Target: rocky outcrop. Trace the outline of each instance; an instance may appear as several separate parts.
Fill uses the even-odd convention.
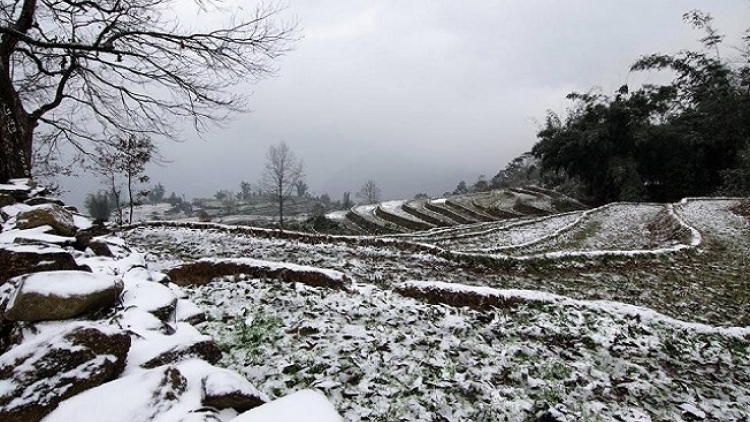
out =
[[[268,397],[261,393],[249,382],[238,374],[227,370],[218,370],[205,376],[201,381],[202,401],[203,405],[219,409],[224,409],[231,408],[241,413],[262,405],[269,401]]]
[[[163,365],[176,363],[185,360],[197,358],[213,364],[217,363],[222,357],[222,352],[212,338],[200,337],[190,340],[186,340],[142,364],[141,367],[149,369],[158,367]]]
[[[177,368],[172,366],[168,366],[144,372],[135,374],[113,381],[94,389],[87,391],[61,403],[59,407],[45,418],[45,422],[69,422],[79,420],[84,414],[87,420],[97,420],[111,422],[149,422],[173,408],[181,399],[187,388],[187,380]]]
[[[65,204],[61,199],[38,196],[37,197],[33,197],[23,202],[28,205],[33,206],[48,204],[52,204],[60,206],[65,208]]]
[[[203,259],[176,267],[168,271],[169,278],[179,286],[208,284],[212,279],[226,275],[245,274],[253,278],[277,279],[283,282],[297,282],[316,287],[323,287],[335,289],[346,289],[351,280],[346,275],[338,271],[285,263],[280,263],[248,259]]]
[[[130,282],[123,296],[123,306],[127,307],[132,306],[136,306],[140,309],[150,313],[162,321],[167,322],[171,322],[175,321],[175,312],[178,299],[174,292],[167,286],[151,281]]]
[[[8,194],[4,193],[0,193],[0,207],[3,207],[15,204],[16,202],[15,198],[12,196]]]
[[[71,254],[60,248],[51,246],[45,247],[17,246],[6,245],[8,246],[0,246],[0,286],[15,276],[46,271],[71,270],[85,270],[85,267],[80,267],[75,261]]]
[[[21,229],[29,229],[46,225],[52,227],[55,233],[62,236],[74,236],[77,230],[72,213],[61,206],[54,204],[46,204],[33,207],[29,210],[23,211],[16,215],[16,228]]]
[[[314,390],[301,390],[294,393],[268,403],[264,405],[248,411],[231,420],[231,422],[259,422],[264,421],[285,422],[295,422],[303,419],[307,422],[343,422],[343,418],[338,413],[334,407],[322,393]]]
[[[64,400],[82,392],[114,379],[123,371],[130,346],[130,336],[122,331],[102,326],[73,324],[66,330],[55,335],[45,336],[16,347],[0,356],[0,383],[3,387],[3,394],[0,394],[0,420],[7,422],[35,422],[40,420]]]
[[[118,301],[123,288],[122,281],[112,276],[76,271],[53,271],[26,275],[17,280],[17,288],[6,309],[4,315],[5,319],[16,321],[37,321],[60,320],[68,319],[83,314],[114,306]]]

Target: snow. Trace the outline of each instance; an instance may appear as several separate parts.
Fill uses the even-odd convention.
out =
[[[342,281],[347,277],[344,273],[340,271],[309,266],[278,262],[267,261],[249,258],[206,258],[196,261],[216,264],[223,263],[229,263],[246,266],[260,268],[272,271],[285,270],[289,270],[295,272],[311,272],[323,274],[327,277],[334,280]]]
[[[346,219],[346,214],[349,212],[345,210],[343,211],[333,211],[325,214],[325,218],[335,221],[341,221]]]
[[[35,228],[23,230],[16,229],[0,232],[0,243],[14,243],[17,238],[40,243],[61,244],[72,244],[77,240],[73,237],[67,237],[50,234],[48,233],[53,231],[52,227],[46,225],[35,227]]]
[[[45,422],[99,422],[103,421],[114,422],[149,422],[157,412],[166,410],[173,404],[165,400],[155,406],[155,393],[164,387],[160,384],[164,378],[165,366],[155,369],[124,377],[83,392],[63,402],[51,413],[41,420]]]
[[[81,271],[70,270],[68,271],[52,271],[35,273],[23,276],[23,281],[17,292],[32,293],[47,296],[55,296],[67,298],[77,296],[84,296],[112,289],[120,281],[115,277]],[[14,303],[12,298],[9,307]]]
[[[79,214],[73,213],[73,224],[80,230],[86,230],[94,226],[92,220],[87,217],[84,216]]]
[[[246,412],[231,421],[232,422],[298,422],[302,421],[309,422],[343,422],[343,418],[337,413],[335,409],[322,393],[312,390],[301,390],[279,399]]]
[[[423,224],[427,224],[432,227],[432,224],[427,223],[416,217],[412,215],[407,213],[402,209],[403,205],[408,201],[405,200],[398,200],[394,201],[382,202],[379,206],[381,210],[401,218],[404,219]]]
[[[517,298],[530,302],[538,302],[548,304],[554,304],[563,306],[582,307],[622,316],[638,317],[642,321],[651,321],[678,326],[679,328],[705,334],[718,334],[739,339],[750,337],[750,327],[715,327],[708,325],[682,321],[666,316],[648,308],[617,302],[600,300],[591,301],[575,300],[562,296],[538,291],[511,289],[499,289],[481,286],[465,285],[435,281],[419,281],[413,280],[400,283],[395,287],[414,288],[421,290],[440,290],[461,293],[469,293],[476,294],[490,298],[500,298],[504,299]]]
[[[266,402],[270,401],[267,395],[263,394],[248,381],[237,373],[232,371],[221,369],[217,369],[210,373],[203,378],[203,386],[206,395],[216,396],[234,394],[238,393],[245,396],[250,396],[257,397]]]

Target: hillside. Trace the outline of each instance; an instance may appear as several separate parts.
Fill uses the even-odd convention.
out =
[[[602,420],[745,420],[750,404],[750,336],[747,303],[750,239],[750,222],[737,211],[738,199],[691,198],[676,204],[617,203],[594,209],[520,216],[417,230],[403,228],[381,236],[328,236],[199,223],[159,223],[138,225],[122,233],[129,242],[147,253],[147,261],[153,270],[203,274],[200,286],[187,279],[185,291],[210,317],[197,328],[215,337],[225,352],[221,364],[241,372],[271,398],[305,387],[322,389],[347,420],[528,420],[551,421]],[[343,273],[352,282],[341,284],[277,283],[275,279],[295,281],[282,273],[264,277],[245,270],[233,260],[250,259],[284,262]],[[377,208],[398,215],[408,202],[377,204]],[[205,257],[213,263],[210,271],[194,261]]]
[[[391,201],[375,204],[354,206],[347,212],[337,211],[326,214],[326,219],[339,226],[340,231],[356,234],[387,234],[404,233],[483,222],[492,222],[533,216],[548,215],[569,211],[586,209],[586,206],[575,200],[555,192],[534,186],[529,186],[522,188],[514,188],[454,196],[449,198]]]

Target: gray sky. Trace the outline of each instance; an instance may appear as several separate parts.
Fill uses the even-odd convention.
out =
[[[284,140],[303,161],[312,193],[329,193],[335,200],[344,191],[356,192],[367,179],[375,180],[387,198],[409,198],[419,192],[437,195],[453,188],[462,179],[472,184],[481,173],[490,178],[514,157],[530,149],[546,110],[565,111],[565,94],[598,86],[609,94],[622,85],[659,81],[659,76],[630,74],[629,66],[639,55],[697,47],[702,33],[686,25],[680,16],[693,8],[711,12],[720,32],[727,35],[726,56],[750,23],[750,1],[626,0],[509,1],[477,0],[463,2],[438,0],[382,1],[290,0],[283,17],[298,20],[302,38],[294,50],[280,60],[278,75],[253,86],[237,88],[254,93],[249,102],[255,112],[235,118],[226,129],[211,131],[203,141],[191,135],[186,143],[160,143],[160,147],[169,164],[148,170],[153,181],[188,197],[210,196],[219,189],[239,190],[240,181],[256,182],[260,177],[268,147]],[[84,186],[90,190],[98,188],[88,175],[64,187]],[[83,195],[70,195],[69,199],[77,203]]]

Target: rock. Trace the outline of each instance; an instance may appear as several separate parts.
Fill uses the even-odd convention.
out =
[[[72,270],[83,270],[84,268],[78,265],[71,254],[58,247],[6,246],[0,248],[0,286],[12,278],[20,275],[45,271]]]
[[[227,370],[217,370],[203,377],[201,384],[202,392],[202,401],[203,405],[219,409],[224,409],[231,408],[241,413],[262,405],[269,401],[268,397],[260,392],[248,381],[237,373]]]
[[[191,301],[186,299],[180,299],[177,301],[176,314],[176,321],[181,322],[185,322],[194,325],[206,321],[206,313]]]
[[[10,195],[5,193],[0,193],[0,208],[3,207],[15,204],[17,202],[16,201],[13,196]]]
[[[6,194],[11,196],[17,201],[23,201],[29,198],[31,194],[33,189],[32,182],[28,179],[12,179],[6,184],[0,184],[0,194]]]
[[[124,369],[130,344],[130,336],[124,332],[110,327],[78,324],[65,331],[33,340],[16,347],[0,356],[0,383],[3,387],[0,397],[0,419],[4,422],[20,422],[39,421],[61,402],[66,399],[116,378]]]
[[[127,376],[89,390],[65,401],[44,419],[45,422],[69,422],[81,420],[84,414],[87,421],[125,422],[151,422],[171,409],[177,404],[184,394],[187,388],[187,380],[177,368],[169,366]]]
[[[65,208],[65,203],[61,200],[56,198],[52,198],[40,196],[36,196],[23,202],[28,205],[33,206],[48,204],[53,204],[58,205]]]
[[[95,255],[100,256],[113,257],[114,255],[110,249],[107,243],[99,240],[94,239],[89,242],[87,246]]]
[[[75,235],[76,241],[75,247],[77,250],[84,251],[89,247],[91,242],[95,241],[102,244],[107,245],[107,242],[101,239],[95,239],[98,237],[107,235],[111,233],[101,221],[91,223],[91,227],[84,229],[79,229]],[[92,246],[92,250],[99,256],[110,256],[99,254]],[[107,249],[111,255],[108,245]]]
[[[96,274],[80,271],[53,271],[25,275],[19,277],[20,281],[15,293],[6,308],[4,317],[9,320],[22,321],[62,320],[106,308],[112,307],[118,302],[122,289],[122,283],[117,277],[101,274]]]
[[[28,229],[46,225],[52,227],[55,232],[62,236],[74,236],[77,230],[72,213],[58,205],[52,204],[46,204],[33,207],[29,210],[20,212],[16,216],[16,228],[21,229]]]
[[[300,421],[311,422],[343,422],[343,418],[338,413],[334,407],[322,393],[314,390],[301,390],[243,413],[235,418],[230,420],[232,422],[265,422],[269,421],[280,422],[296,422]]]
[[[140,365],[141,367],[149,369],[168,364],[177,363],[181,361],[196,358],[204,360],[212,364],[216,364],[222,357],[222,352],[212,338],[205,336],[200,336],[181,343],[161,353],[157,356]]]
[[[167,272],[172,282],[180,286],[205,284],[220,276],[236,274],[246,274],[253,278],[269,278],[291,283],[298,282],[312,286],[346,290],[350,280],[344,273],[338,271],[307,266],[250,259],[203,259],[173,268]]]
[[[125,293],[123,295],[123,305],[126,307],[135,306],[152,314],[164,322],[175,322],[175,312],[178,299],[175,293],[166,286],[152,281],[137,281],[128,283]],[[145,269],[134,268],[125,275],[129,277],[131,273],[141,270],[147,273]],[[137,279],[140,277],[131,277]]]

